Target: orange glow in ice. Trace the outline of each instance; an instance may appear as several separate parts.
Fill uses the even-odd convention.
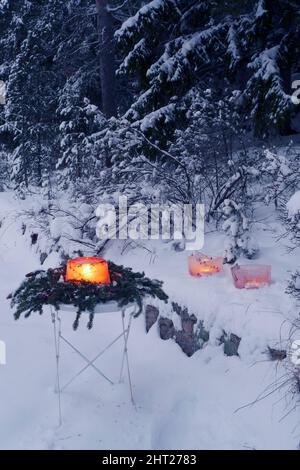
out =
[[[271,284],[271,266],[267,265],[245,265],[241,266],[237,264],[231,268],[232,275],[234,284],[236,288],[243,289],[243,288],[250,289],[256,289]]]
[[[194,254],[188,257],[188,261],[189,271],[192,276],[200,276],[211,275],[220,272],[222,269],[223,258],[221,257],[211,258],[201,254]]]
[[[66,277],[66,281],[81,282],[81,281],[99,284],[110,284],[110,278],[107,261],[102,258],[90,257],[82,257],[70,260],[69,260],[67,264]]]

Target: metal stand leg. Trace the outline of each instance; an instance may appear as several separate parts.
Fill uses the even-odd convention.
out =
[[[129,359],[128,350],[128,341],[130,330],[132,318],[132,314],[130,314],[129,320],[127,328],[125,328],[125,309],[122,309],[121,313],[122,323],[124,342],[124,347],[122,361],[120,376],[120,382],[122,381],[125,362],[126,361],[127,372],[129,385],[132,404],[135,405],[134,399],[133,396],[133,390],[131,378]]]
[[[60,321],[56,311],[56,314],[51,307],[51,317],[53,325],[54,335],[55,354],[56,358],[56,380],[55,393],[57,393],[58,399],[58,408],[59,426],[63,425],[62,424],[62,420],[61,399],[60,376],[59,370],[60,350],[60,334],[61,330]],[[58,332],[57,330],[56,323],[56,319],[57,319],[59,326]]]
[[[61,320],[57,311],[55,311],[51,306],[51,317],[53,325],[54,335],[54,340],[56,363],[56,381],[55,392],[58,398],[58,408],[59,426],[61,426],[62,422],[61,395],[62,391],[67,387],[80,375],[89,367],[93,368],[99,375],[113,385],[113,382],[94,365],[94,362],[101,356],[115,343],[123,337],[124,341],[124,345],[120,375],[119,381],[122,381],[125,365],[126,364],[127,373],[131,399],[133,405],[135,405],[133,395],[133,391],[130,368],[128,349],[128,342],[132,319],[134,312],[129,314],[128,326],[125,325],[125,316],[126,308],[121,309],[122,329],[122,333],[118,336],[90,361],[84,354],[83,354],[62,335],[61,326]],[[78,354],[87,364],[76,374],[61,388],[60,375],[60,340],[63,340],[65,344]]]

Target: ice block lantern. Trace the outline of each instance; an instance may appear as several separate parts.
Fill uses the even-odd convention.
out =
[[[92,257],[80,257],[68,261],[67,264],[66,275],[65,280],[72,282],[87,282],[97,284],[110,284],[110,276],[107,261],[102,258]]]
[[[188,257],[188,261],[189,273],[193,276],[205,276],[212,275],[218,273],[222,270],[223,262],[223,257],[210,257],[206,255],[200,253],[196,253]]]
[[[248,289],[253,289],[262,287],[271,284],[271,266],[267,265],[244,265],[240,266],[238,264],[231,268],[232,275],[235,287],[241,289],[245,288]]]

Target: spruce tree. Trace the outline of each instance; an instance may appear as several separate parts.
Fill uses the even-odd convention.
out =
[[[216,84],[226,77],[242,91],[241,112],[247,112],[253,120],[253,128],[257,134],[264,135],[275,130],[283,133],[289,130],[288,121],[292,111],[290,74],[297,66],[299,59],[299,9],[294,1],[280,0],[275,3],[269,0],[261,0],[246,2],[224,2],[184,0],[153,0],[141,8],[134,16],[127,20],[117,32],[116,37],[124,58],[118,73],[133,73],[139,78],[139,92],[126,115],[128,119],[149,130],[174,123],[178,124],[178,112],[182,98],[196,83],[204,88],[208,78],[214,78]]]
[[[92,174],[94,174],[94,167],[97,156],[93,154],[93,149],[88,141],[88,137],[101,127],[104,118],[102,114],[96,106],[90,104],[89,100],[76,95],[74,91],[70,90],[70,94],[63,94],[59,101],[58,111],[61,121],[59,128],[60,134],[60,139],[61,155],[57,163],[57,169],[61,170],[60,175],[63,183],[68,185],[71,182],[80,179],[88,178]]]

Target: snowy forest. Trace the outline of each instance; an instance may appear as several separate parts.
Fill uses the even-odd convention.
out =
[[[0,449],[258,449],[300,449],[300,347],[300,0],[0,0],[0,308]],[[109,208],[118,207],[121,196],[134,208],[162,207],[182,210],[203,205],[204,245],[191,252],[185,232],[176,229],[175,219],[170,216],[171,232],[166,236],[148,237],[152,221],[148,212],[131,218],[136,236],[120,236],[121,226],[111,238],[111,224],[121,221],[121,211],[114,215]],[[69,260],[108,260],[108,287],[68,281]],[[118,313],[97,314],[97,306],[114,300],[122,310],[124,345],[117,343],[107,350],[122,326]],[[125,318],[124,305],[137,302],[138,312]],[[65,329],[68,342],[59,329],[53,353],[52,325]],[[58,304],[72,304],[74,314],[60,309]],[[106,352],[101,360],[95,356],[101,346]],[[73,381],[69,376],[87,363]],[[57,348],[57,339],[69,344]],[[116,379],[122,358],[120,383]],[[59,348],[62,366],[58,369]]]

